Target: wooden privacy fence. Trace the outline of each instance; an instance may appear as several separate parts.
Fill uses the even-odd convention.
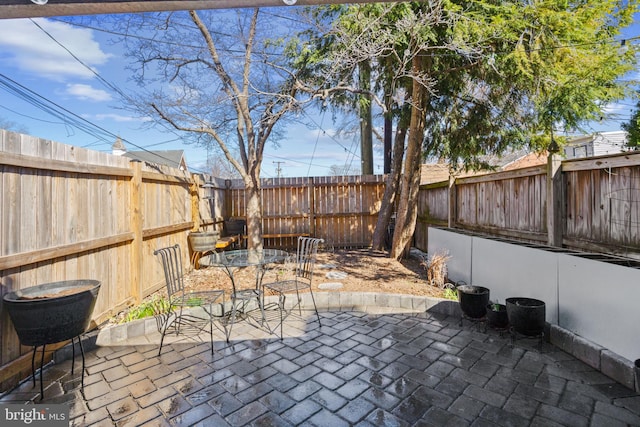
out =
[[[92,321],[99,324],[124,307],[142,299],[162,286],[162,269],[152,253],[156,248],[178,243],[186,249],[186,231],[193,227],[193,206],[198,197],[197,180],[186,172],[132,162],[126,158],[65,145],[43,139],[2,131],[0,139],[1,220],[0,259],[0,295],[39,284],[64,280],[89,279],[100,280],[101,286]],[[6,311],[0,311],[0,390],[5,390],[30,370],[30,349],[21,347]],[[188,251],[184,257],[188,263]]]
[[[384,190],[384,181],[381,175],[360,176],[288,178],[261,179],[263,227],[266,247],[295,247],[295,239],[297,235],[307,234],[324,239],[326,244],[335,247],[370,247]],[[244,217],[246,210],[246,196],[242,180],[227,181],[228,194],[224,204],[228,217]]]
[[[183,248],[183,264],[189,267],[188,234],[191,230],[220,229],[224,218],[245,216],[243,181],[233,181],[192,174],[162,166],[131,161],[127,158],[93,151],[6,131],[0,131],[0,229],[0,298],[9,292],[40,284],[62,280],[93,279],[101,281],[101,286],[92,319],[94,324],[100,324],[125,307],[137,302],[164,286],[163,269],[153,253],[157,248],[178,244]],[[264,233],[268,236],[306,234],[322,237],[335,246],[366,246],[370,244],[384,185],[381,176],[369,177],[287,178],[263,181]],[[7,313],[0,305],[0,391],[10,388],[31,369],[30,348],[21,347]],[[289,237],[269,237],[264,245],[270,247],[292,247],[294,240]]]
[[[588,251],[613,253],[640,259],[640,153],[631,152],[614,155],[562,161],[554,155],[547,165],[456,179],[444,182],[420,186],[418,223],[415,234],[416,246],[426,251],[428,225],[447,226],[482,232],[493,235]]]

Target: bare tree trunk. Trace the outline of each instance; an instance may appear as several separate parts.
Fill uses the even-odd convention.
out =
[[[259,186],[259,181],[252,180],[250,181],[245,181],[245,189],[247,196],[246,216],[247,222],[247,249],[263,250],[262,227],[262,214],[261,205],[262,207],[261,192]]]
[[[385,104],[388,112],[384,114],[384,129],[383,152],[383,173],[387,174],[391,173],[392,167],[392,132],[393,122],[391,110],[392,104],[391,96],[387,95],[385,100]]]
[[[400,126],[402,119],[397,130],[393,150],[391,172],[386,176],[385,189],[382,200],[373,237],[372,251],[382,251],[384,248],[385,239],[388,227],[393,211],[393,207],[398,189],[402,167],[402,162],[404,155],[404,148],[407,130],[406,126]]]
[[[409,131],[409,136],[403,174],[401,180],[401,186],[396,218],[396,223],[390,257],[398,260],[402,257],[411,241],[415,227],[417,211],[417,198],[420,177],[419,170],[421,158],[421,152],[425,126],[424,106],[426,105],[427,90],[418,80],[414,78],[412,92],[413,98]],[[422,68],[421,57],[416,55],[413,59],[412,69],[415,75],[419,75]]]
[[[404,244],[404,248],[400,256],[408,255],[411,245],[416,226],[418,209],[417,202],[419,192],[420,178],[420,169],[422,157],[421,152],[418,155],[414,157],[409,176],[409,189],[407,213],[401,236],[403,239],[406,235],[406,243]]]

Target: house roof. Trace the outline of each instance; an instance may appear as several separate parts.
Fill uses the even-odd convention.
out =
[[[498,170],[511,170],[546,163],[546,153],[539,156],[534,153],[529,153],[522,149],[506,151],[500,157],[491,155],[483,157],[484,161],[493,166]],[[421,185],[446,181],[449,179],[449,163],[439,162],[437,163],[429,163],[421,165],[421,178],[420,183]],[[464,177],[487,173],[489,171],[483,170],[476,171],[459,171],[454,175],[457,177]]]
[[[537,166],[542,165],[547,163],[548,154],[546,151],[542,153],[528,153],[502,166],[501,169],[503,171],[514,170],[533,166]]]
[[[187,170],[186,160],[184,159],[184,150],[163,150],[159,151],[128,151],[123,155],[135,160],[164,165],[184,170]]]
[[[449,165],[445,163],[434,163],[430,164],[421,164],[421,175],[420,184],[427,184],[445,181],[449,179]]]

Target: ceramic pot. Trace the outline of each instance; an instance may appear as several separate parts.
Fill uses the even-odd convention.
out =
[[[82,334],[87,330],[96,301],[101,283],[96,280],[70,280],[43,284],[22,289],[8,293],[3,297],[4,307],[8,312],[20,341],[22,345],[35,347],[69,340]]]
[[[217,241],[219,240],[220,234],[218,231],[205,231],[203,232],[191,232],[188,237],[191,248],[193,252],[204,252],[215,249]]]

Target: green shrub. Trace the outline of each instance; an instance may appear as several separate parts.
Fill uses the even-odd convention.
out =
[[[120,323],[126,323],[132,321],[154,316],[158,314],[163,313],[169,310],[169,301],[164,297],[153,296],[149,301],[144,301],[139,305],[130,309]]]
[[[458,297],[457,292],[454,288],[445,288],[444,291],[443,296],[445,299],[456,300],[457,302]]]

